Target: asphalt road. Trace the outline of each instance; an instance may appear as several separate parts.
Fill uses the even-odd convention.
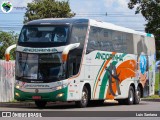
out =
[[[47,108],[42,109],[38,109],[34,104],[34,103],[29,102],[13,103],[0,103],[0,111],[160,111],[160,102],[145,101],[141,101],[140,104],[136,105],[119,105],[117,102],[113,101],[108,101],[102,105],[93,105],[86,108],[76,108],[76,107],[73,101],[73,103],[48,103],[46,107]]]
[[[117,117],[113,115],[113,117],[103,117],[97,116],[95,115],[97,111],[105,112],[107,113],[111,111],[114,113],[117,111],[122,111],[123,113],[121,114],[124,114],[124,111],[126,114],[135,113],[140,114],[146,112],[150,112],[154,114],[154,111],[160,111],[160,106],[160,102],[145,101],[141,101],[141,103],[137,105],[120,105],[116,102],[109,101],[103,105],[93,105],[86,108],[76,108],[75,104],[73,103],[50,103],[43,109],[39,109],[33,104],[35,103],[28,103],[24,102],[20,103],[0,103],[0,110],[1,112],[5,111],[30,112],[41,112],[46,113],[44,112],[49,112],[52,114],[58,114],[58,117],[54,117],[54,119],[59,120],[86,120],[90,119],[95,120],[106,120],[110,119],[117,120],[140,120],[149,120],[153,119],[155,120],[159,120],[159,117],[155,117],[149,116],[151,117],[144,117],[146,116],[141,117],[137,116],[128,118],[126,116],[122,117]],[[64,116],[67,114],[64,112],[69,112],[74,114],[75,111],[81,114],[77,117],[72,117],[72,115],[68,116],[70,117]],[[85,117],[84,115],[83,117],[84,113],[89,114],[94,114],[94,117]],[[47,120],[50,118],[48,117],[44,119]],[[158,113],[160,117],[160,112]],[[37,119],[40,120],[41,118]],[[58,112],[60,113],[55,113]],[[64,113],[65,115],[62,114]],[[82,111],[83,113],[81,113]],[[14,118],[12,119],[14,120]],[[128,111],[130,112],[127,112]]]

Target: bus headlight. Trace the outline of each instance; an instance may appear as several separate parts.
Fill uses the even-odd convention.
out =
[[[19,89],[21,87],[18,85],[16,85],[16,88]]]
[[[20,97],[19,93],[15,93],[16,96],[19,97]]]
[[[63,93],[61,93],[56,96],[58,98],[63,96]]]
[[[57,88],[56,86],[56,90],[58,90],[62,89],[62,86],[58,86]]]

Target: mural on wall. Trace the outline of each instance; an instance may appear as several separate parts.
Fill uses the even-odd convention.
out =
[[[144,96],[148,96],[149,94],[149,85],[148,70],[148,64],[149,66],[148,59],[148,54],[147,47],[145,41],[145,39],[142,35],[140,39],[140,40],[137,45],[137,50],[138,54],[137,59],[137,67],[138,75],[139,83],[141,83],[144,89],[143,90],[143,94]]]

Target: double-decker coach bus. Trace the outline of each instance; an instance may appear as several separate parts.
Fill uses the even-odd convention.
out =
[[[155,76],[155,41],[153,35],[135,31],[130,29],[99,21],[88,19],[75,19],[67,18],[65,19],[44,19],[31,21],[23,26],[19,38],[16,48],[16,63],[15,70],[16,74],[15,90],[14,94],[16,100],[20,101],[31,100],[35,101],[36,107],[45,107],[47,102],[64,101],[74,101],[80,107],[85,107],[90,103],[94,101],[101,103],[105,100],[113,99],[118,101],[121,104],[139,104],[141,97],[149,96],[154,94]]]

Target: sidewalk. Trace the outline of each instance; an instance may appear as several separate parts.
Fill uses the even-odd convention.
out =
[[[160,102],[160,98],[154,98],[156,99],[148,98],[142,98],[141,101],[147,101],[156,102]]]

